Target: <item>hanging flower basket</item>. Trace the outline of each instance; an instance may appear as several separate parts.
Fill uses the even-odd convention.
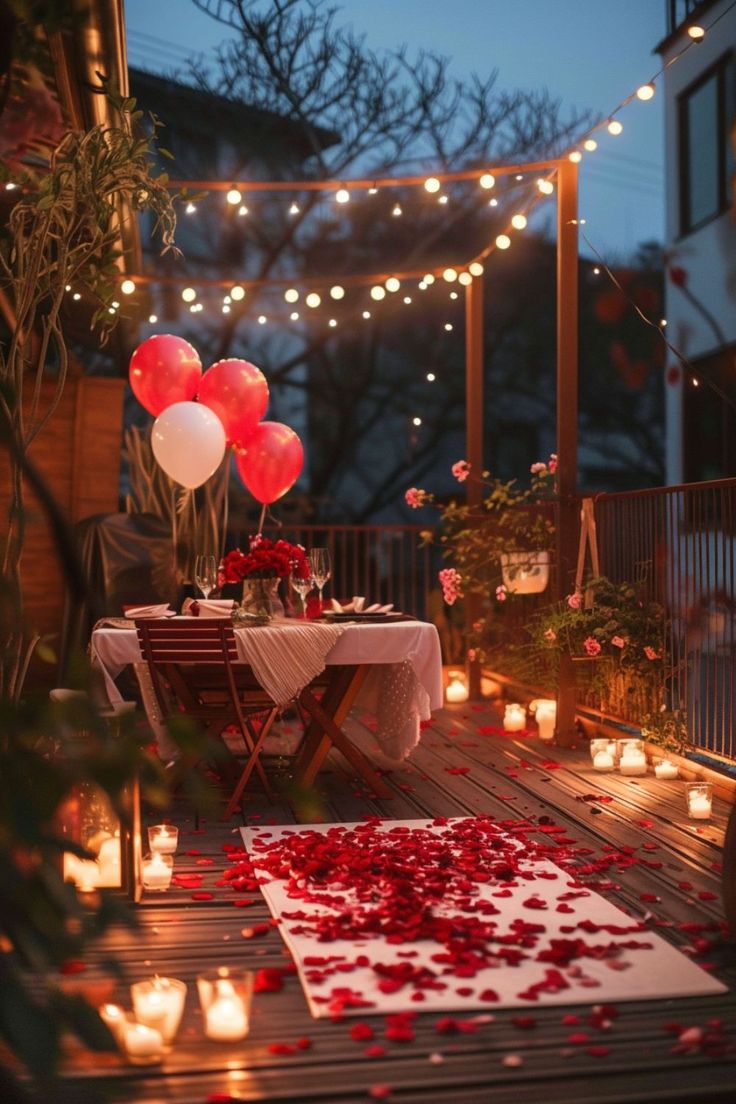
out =
[[[544,592],[549,582],[550,554],[547,550],[537,551],[530,550],[501,553],[499,557],[502,571],[503,583],[508,593],[513,594],[532,594]]]

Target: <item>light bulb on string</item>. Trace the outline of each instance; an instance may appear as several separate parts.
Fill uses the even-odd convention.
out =
[[[184,302],[189,303],[193,302],[196,298],[196,290],[191,287],[185,287],[181,293],[181,297]]]
[[[458,292],[452,290],[449,294],[449,298],[454,301],[458,299]]]
[[[401,285],[399,279],[395,277],[389,277],[385,282],[385,286],[388,292],[394,293],[399,290]]]
[[[483,274],[484,270],[484,266],[479,261],[473,261],[469,266],[468,270],[472,276],[477,277]]]
[[[438,199],[438,203],[442,205],[446,205],[448,202],[448,196],[445,194],[441,195],[440,195]]]
[[[131,279],[126,279],[121,282],[120,289],[121,293],[125,295],[130,295],[134,293],[136,289],[135,282]]]
[[[333,318],[331,318],[328,323],[329,327],[333,328],[337,327],[337,320]]]
[[[466,286],[472,284],[473,278],[469,272],[465,271],[460,273],[458,277],[458,281],[461,285]]]
[[[501,234],[496,237],[495,242],[498,249],[503,250],[507,250],[511,244],[511,240],[509,236],[505,234]]]
[[[148,318],[148,323],[152,325],[157,323],[159,317],[155,314],[151,314]]]
[[[398,201],[394,206],[392,210],[392,217],[398,217],[402,216],[403,212],[401,207]]]
[[[431,286],[435,281],[435,277],[432,273],[424,274],[423,281],[426,286]]]
[[[371,288],[370,293],[371,298],[377,301],[383,300],[386,296],[386,292],[385,288],[379,285],[376,285]]]
[[[240,191],[235,187],[233,187],[226,193],[226,199],[228,204],[235,206],[241,203],[242,195]]]
[[[514,228],[518,230],[522,230],[526,228],[528,220],[526,216],[521,213],[517,213],[511,218],[511,223]]]
[[[368,194],[372,196],[372,195],[376,195],[378,192],[378,188],[374,185],[368,188]]]
[[[267,321],[267,317],[264,315],[259,315],[257,320],[260,325],[264,325]]]
[[[646,83],[638,88],[636,92],[637,98],[642,101],[649,101],[655,96],[655,87],[653,83]]]
[[[289,208],[289,214],[293,216],[300,214],[301,210],[299,206],[296,202],[292,202]]]
[[[78,302],[81,298],[81,293],[77,292],[74,292],[72,296],[73,300]]]
[[[241,217],[249,215],[249,210],[247,206],[243,204],[239,207],[238,214]]]
[[[223,303],[226,305],[230,305],[231,301],[231,297],[230,295],[226,295],[223,299]]]
[[[418,427],[422,425],[422,421],[421,417],[417,416],[416,416],[412,418],[412,424],[416,427]]]
[[[588,152],[593,152],[597,149],[598,145],[597,141],[592,138],[587,138],[583,143],[584,149]]]
[[[340,187],[335,194],[335,199],[338,204],[347,204],[350,200],[350,194],[347,188],[343,187]]]
[[[493,188],[495,184],[495,177],[490,173],[484,173],[479,179],[479,186],[485,190],[489,190]]]
[[[613,119],[609,121],[607,127],[608,131],[612,136],[616,136],[620,135],[623,131],[623,124],[617,119]]]
[[[115,300],[112,300],[111,305],[114,309],[119,309],[120,305],[119,301]]]
[[[488,205],[495,208],[498,204],[498,200],[494,197],[495,198],[490,199]]]
[[[437,379],[436,378],[435,374],[432,372],[428,372],[426,375],[426,380],[429,382],[433,382]]]
[[[454,327],[453,327],[452,323],[447,322],[449,323],[445,323],[444,328],[446,332],[452,332]]]
[[[705,35],[705,30],[701,25],[693,24],[687,28],[687,32],[690,38],[697,42],[702,40]]]
[[[442,278],[447,282],[454,282],[457,278],[457,272],[453,267],[449,267],[444,270],[442,274]]]
[[[242,301],[244,298],[246,293],[244,288],[239,285],[235,285],[231,288],[230,295],[233,301]]]
[[[424,187],[427,192],[431,194],[437,193],[441,187],[440,181],[435,177],[428,177],[424,183]]]
[[[291,312],[289,318],[293,321],[295,321],[299,319],[299,313],[295,311],[294,311],[292,312]]]
[[[299,290],[292,288],[288,288],[284,293],[284,298],[287,303],[293,303],[298,301],[299,297]]]
[[[370,319],[371,317],[371,312],[367,310],[363,310],[362,315],[363,319]]]
[[[409,305],[412,303],[412,299],[410,296],[406,296],[402,299],[405,305]]]
[[[189,215],[195,213],[197,209],[195,204],[191,202],[188,202],[185,208],[185,213]]]
[[[523,174],[518,174],[514,177],[517,182],[521,182],[523,179]]]
[[[321,298],[319,294],[315,292],[311,292],[306,296],[305,301],[307,306],[313,309],[318,307],[321,303]]]
[[[543,194],[548,195],[553,194],[554,188],[553,182],[547,179],[541,178],[537,181],[538,190]]]
[[[422,279],[418,284],[418,290],[422,291],[426,290],[427,286],[426,282]]]
[[[335,285],[330,288],[330,295],[332,299],[337,300],[342,300],[345,295],[345,289],[340,285]]]
[[[569,160],[574,163],[580,163],[582,160],[582,153],[578,150],[572,150],[568,156]]]
[[[226,314],[230,313],[231,309],[230,305],[226,303],[223,303],[222,308],[222,314]]]

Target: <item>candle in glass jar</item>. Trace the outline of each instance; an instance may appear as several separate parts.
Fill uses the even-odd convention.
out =
[[[112,1003],[107,1003],[98,1009],[100,1017],[107,1026],[120,1045],[122,1033],[128,1026],[123,1008],[119,1005]]]
[[[546,742],[552,741],[554,737],[556,722],[556,714],[557,708],[556,701],[552,699],[541,699],[536,701],[535,716],[538,728],[538,732],[539,738]]]
[[[172,854],[176,852],[178,843],[178,828],[172,825],[160,824],[161,825],[149,826],[148,830],[149,846],[152,853],[157,852],[167,854]]]
[[[157,1030],[140,1023],[134,1023],[128,1025],[122,1034],[122,1044],[125,1052],[130,1061],[135,1064],[145,1064],[158,1061],[162,1058],[163,1040],[161,1033]]]
[[[448,684],[445,693],[445,698],[448,703],[458,703],[467,702],[469,695],[468,689],[463,680],[459,678],[453,678]]]
[[[250,1004],[253,988],[253,975],[251,971],[232,972],[228,967],[221,967],[216,972],[202,975],[197,980],[199,996],[204,1018],[204,1032],[211,1040],[231,1042],[242,1039],[249,1031]]]
[[[187,988],[185,983],[177,979],[165,977],[157,977],[135,983],[130,987],[134,1013],[137,1021],[160,1031],[165,1045],[169,1046],[173,1042],[183,1014]]]
[[[689,816],[694,819],[709,819],[712,812],[712,788],[710,783],[696,783],[688,786],[687,791],[687,804]]]
[[[679,774],[677,766],[666,758],[655,765],[655,776],[659,779],[668,780],[677,779]]]
[[[619,769],[621,774],[633,776],[645,774],[647,769],[646,757],[644,753],[636,749],[625,750],[619,762]]]
[[[606,750],[597,751],[593,760],[593,766],[596,771],[610,771],[614,769],[614,759],[612,754]]]
[[[159,852],[155,852],[143,860],[142,871],[142,884],[145,889],[153,891],[164,891],[170,886],[173,870],[173,861],[170,855],[164,855]]]
[[[505,731],[510,732],[521,731],[525,729],[526,725],[526,712],[523,706],[518,703],[509,703],[505,708],[503,723]]]

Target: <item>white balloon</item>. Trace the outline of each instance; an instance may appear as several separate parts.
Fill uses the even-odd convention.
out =
[[[218,468],[224,456],[226,445],[225,431],[220,420],[214,412],[202,404],[190,401],[181,401],[173,404],[165,409],[154,422],[151,441],[154,457],[166,474],[184,487],[193,489],[205,483]]]

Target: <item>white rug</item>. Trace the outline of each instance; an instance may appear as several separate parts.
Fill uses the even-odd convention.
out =
[[[723,993],[727,988],[637,919],[628,915],[546,857],[552,852],[567,864],[565,849],[558,853],[542,827],[480,817],[425,821],[375,821],[353,824],[248,828],[240,829],[267,903],[294,958],[312,1015],[455,1011],[579,1003],[605,1003]]]

